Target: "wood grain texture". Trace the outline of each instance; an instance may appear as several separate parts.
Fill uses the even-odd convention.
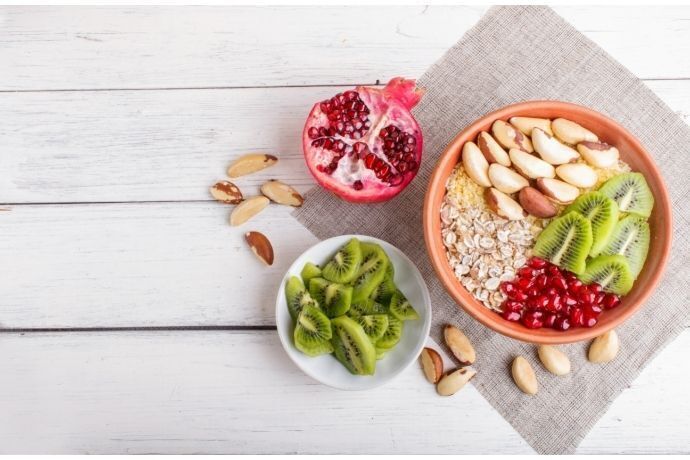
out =
[[[0,328],[131,327],[152,326],[275,325],[275,297],[281,280],[293,260],[317,240],[290,216],[291,207],[272,205],[241,227],[230,227],[227,220],[232,206],[213,202],[171,204],[167,203],[90,205],[18,206],[0,214],[0,251],[4,266],[12,267],[0,276]],[[251,252],[244,239],[244,233],[250,230],[262,231],[271,241],[275,251],[275,263],[270,268],[263,265]]]
[[[304,120],[313,102],[329,97],[345,87],[319,87],[315,88],[275,88],[207,90],[0,93],[0,117],[3,121],[0,140],[0,203],[166,201],[209,200],[208,186],[224,176],[229,162],[239,155],[254,151],[270,151],[281,157],[278,164],[257,174],[238,179],[236,184],[250,192],[269,178],[277,178],[305,190],[315,184],[303,161],[301,139]],[[650,87],[675,110],[686,116],[690,114],[690,80],[648,81]]]
[[[401,74],[418,76],[482,16],[487,7],[369,7],[363,15],[361,8],[333,7],[232,8],[226,7],[87,7],[71,8],[49,7],[7,7],[0,10],[0,62],[11,63],[5,70],[0,86],[1,90],[16,90],[247,86],[259,86],[369,83]],[[690,50],[690,9],[681,6],[649,7],[564,7],[554,9],[641,78],[667,78],[690,77],[690,63],[686,58]]]
[[[0,383],[0,453],[289,453],[531,453],[531,449],[470,385],[453,397],[440,398],[415,365],[385,387],[365,392],[344,392],[325,387],[308,378],[287,359],[274,332],[192,332],[97,333],[0,335],[0,364],[5,371]],[[685,420],[690,404],[684,390],[685,371],[678,364],[690,343],[688,332],[667,349],[616,402],[581,445],[579,453],[649,453],[688,452],[689,427]]]

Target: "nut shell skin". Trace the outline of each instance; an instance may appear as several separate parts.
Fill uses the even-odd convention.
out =
[[[533,216],[541,218],[549,218],[555,216],[558,211],[555,205],[544,195],[536,189],[532,187],[525,187],[519,191],[519,201],[525,211]]]

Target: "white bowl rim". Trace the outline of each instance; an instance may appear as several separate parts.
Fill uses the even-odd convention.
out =
[[[430,293],[422,275],[415,263],[401,250],[394,245],[384,240],[366,235],[354,234],[346,234],[325,239],[308,248],[297,257],[289,267],[281,280],[276,297],[276,328],[282,345],[286,353],[294,364],[307,375],[320,383],[333,388],[350,391],[358,391],[376,388],[390,382],[413,364],[417,359],[426,344],[431,326],[432,313]],[[362,376],[370,385],[353,386],[323,381],[320,376],[309,368],[304,366],[294,358],[293,354],[300,353],[294,346],[290,337],[285,337],[281,330],[279,322],[281,308],[284,308],[285,284],[291,273],[295,273],[295,268],[298,260],[308,252],[316,250],[322,246],[331,245],[335,240],[342,241],[342,245],[351,238],[356,238],[361,241],[376,243],[384,247],[387,253],[389,246],[410,267],[412,273],[418,284],[417,288],[421,290],[421,295],[424,301],[424,322],[420,336],[413,351],[403,364],[394,371],[382,378],[375,376]]]

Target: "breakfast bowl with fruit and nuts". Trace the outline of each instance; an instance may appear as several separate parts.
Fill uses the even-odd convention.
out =
[[[656,165],[637,139],[616,122],[588,108],[564,102],[538,101],[510,105],[478,120],[459,134],[443,153],[429,183],[424,210],[424,233],[431,260],[443,284],[460,306],[485,325],[505,335],[525,341],[540,343],[565,343],[593,338],[615,327],[639,309],[660,278],[670,249],[671,235],[671,215],[668,194]]]

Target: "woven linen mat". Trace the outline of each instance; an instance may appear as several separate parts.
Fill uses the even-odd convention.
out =
[[[372,205],[350,204],[319,188],[307,192],[304,206],[292,214],[320,239],[347,233],[359,233],[381,238],[395,244],[417,263],[431,292],[433,311],[432,338],[442,344],[442,326],[447,323],[455,324],[468,334],[477,351],[477,376],[472,382],[477,389],[537,452],[555,454],[572,452],[609,406],[661,349],[681,332],[690,318],[690,231],[688,205],[690,198],[690,177],[687,173],[690,128],[637,78],[600,48],[547,7],[510,6],[493,8],[454,46],[419,79],[419,85],[428,90],[414,112],[424,132],[425,149],[421,170],[413,182],[397,197],[385,203]],[[671,195],[675,221],[673,249],[663,280],[644,308],[617,330],[623,346],[617,358],[607,365],[594,365],[586,361],[586,342],[562,347],[571,358],[573,372],[565,377],[552,377],[538,362],[536,347],[506,338],[484,327],[458,308],[439,282],[426,254],[422,230],[422,206],[428,180],[440,154],[457,133],[479,117],[508,104],[534,99],[553,99],[569,101],[593,108],[618,121],[636,135],[654,157],[663,174]],[[509,369],[512,359],[518,354],[526,356],[537,373],[541,388],[536,396],[527,396],[520,392],[511,380]]]

